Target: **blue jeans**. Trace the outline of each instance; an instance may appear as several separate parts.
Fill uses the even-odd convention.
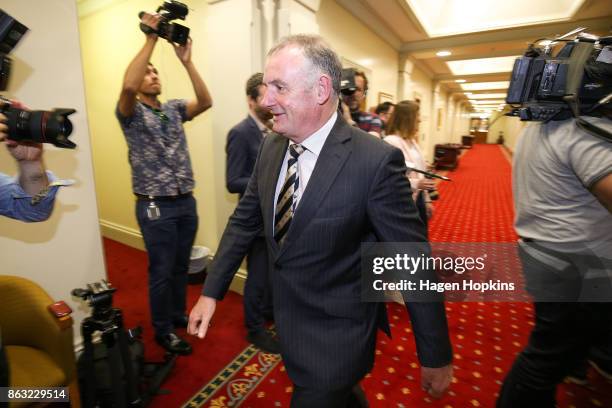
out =
[[[136,214],[143,237],[148,255],[149,265],[149,300],[153,325],[157,337],[173,332],[173,321],[185,315],[186,307],[186,294],[190,256],[198,225],[198,218],[196,208],[196,201],[192,196],[188,196],[166,201],[154,201],[160,211],[160,217],[156,220],[150,220],[147,214],[147,208],[151,202],[144,200],[137,200]]]

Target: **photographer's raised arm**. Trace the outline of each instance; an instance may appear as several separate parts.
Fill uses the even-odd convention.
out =
[[[188,100],[186,106],[187,116],[190,120],[207,110],[212,106],[212,99],[206,86],[191,59],[192,42],[191,37],[184,46],[180,46],[173,44],[177,56],[187,71],[193,86],[196,97],[194,100]]]
[[[157,34],[147,34],[145,43],[142,48],[130,63],[125,73],[124,78],[123,85],[118,105],[119,111],[124,117],[129,117],[133,115],[136,102],[136,98],[138,91],[147,71],[147,67],[158,39]],[[160,17],[156,14],[144,13],[141,22],[157,30]]]

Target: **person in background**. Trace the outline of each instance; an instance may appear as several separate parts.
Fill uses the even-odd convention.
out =
[[[556,390],[559,383],[578,366],[588,359],[595,369],[607,379],[612,381],[612,357],[609,352],[612,341],[612,295],[611,291],[612,273],[612,148],[612,106],[610,101],[582,118],[608,134],[608,139],[596,136],[577,126],[574,118],[527,125],[521,133],[514,152],[512,177],[516,232],[520,236],[518,251],[528,292],[534,297],[534,325],[527,345],[517,357],[502,386],[497,402],[497,408],[532,407],[552,408],[556,406]],[[612,91],[612,84],[608,81],[608,92]]]
[[[247,117],[231,129],[227,138],[226,152],[227,156],[226,165],[226,187],[230,193],[236,193],[243,197],[254,168],[260,146],[263,140],[271,131],[271,124],[272,115],[268,109],[261,105],[265,90],[262,73],[255,73],[248,80],[246,84],[246,93],[249,112]],[[244,290],[244,304],[245,324],[248,332],[247,340],[265,352],[277,354],[281,351],[278,342],[265,328],[265,319],[272,316],[272,302],[268,268],[268,254],[263,233],[254,240],[247,256],[247,266],[248,272]]]
[[[378,137],[381,137],[383,123],[379,117],[373,113],[361,110],[361,104],[365,99],[368,89],[368,80],[364,72],[360,71],[355,71],[355,81],[356,91],[349,95],[342,94],[342,111],[344,119],[352,126],[356,126],[365,131]]]
[[[404,100],[398,103],[390,116],[387,127],[387,136],[384,137],[384,141],[398,148],[402,151],[407,167],[425,171],[428,170],[424,157],[418,144],[418,133],[420,120],[419,111],[419,104],[413,101]],[[429,196],[429,191],[435,188],[434,180],[425,178],[423,174],[412,171],[409,171],[407,175],[413,192],[413,197],[422,220],[427,225],[429,219],[432,217],[434,208]]]
[[[116,110],[116,114],[128,145],[132,177],[132,186],[136,199],[136,215],[143,237],[149,260],[149,299],[156,342],[169,352],[186,355],[192,352],[190,344],[176,334],[174,329],[187,327],[186,304],[186,294],[190,256],[198,225],[195,197],[191,194],[195,183],[184,130],[183,122],[191,120],[212,106],[212,99],[191,58],[192,48],[191,38],[184,46],[174,45],[176,55],[189,75],[196,97],[190,100],[173,99],[162,104],[159,99],[161,84],[157,70],[149,61],[158,40],[157,34],[146,34],[145,44],[128,66]],[[142,22],[156,30],[160,19],[158,14],[143,13]]]
[[[385,135],[388,122],[394,110],[395,105],[391,102],[388,101],[380,103],[375,109],[375,112],[381,120],[383,125],[382,130],[382,134]]]

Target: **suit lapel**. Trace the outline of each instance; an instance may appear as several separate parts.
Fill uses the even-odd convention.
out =
[[[325,142],[318,158],[316,164],[305,191],[300,200],[283,245],[280,249],[278,256],[279,258],[296,238],[300,236],[302,231],[308,224],[309,220],[313,218],[320,204],[329,191],[339,172],[350,155],[351,151],[349,146],[346,142],[351,138],[350,129],[346,123],[339,116],[335,124]]]
[[[278,251],[278,245],[273,237],[273,223],[275,208],[274,197],[279,174],[287,148],[288,143],[288,139],[279,135],[274,134],[267,137],[272,137],[270,151],[265,158],[260,156],[260,160],[265,160],[265,169],[262,173],[264,177],[263,189],[260,194],[261,200],[261,206],[263,214],[265,236],[268,237],[275,251]]]

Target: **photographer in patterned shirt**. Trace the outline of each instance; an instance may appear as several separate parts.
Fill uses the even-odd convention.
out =
[[[161,92],[161,85],[157,70],[149,61],[158,40],[157,34],[146,34],[145,44],[127,68],[116,114],[128,144],[131,169],[133,191],[136,196],[136,214],[148,254],[149,264],[149,299],[156,342],[172,353],[187,355],[192,351],[190,344],[175,334],[175,328],[187,326],[186,301],[187,274],[191,251],[198,224],[195,198],[191,195],[194,184],[193,173],[182,123],[192,119],[212,106],[211,96],[191,60],[192,43],[191,38],[184,47],[173,44],[177,56],[187,71],[197,99],[189,100],[172,99],[162,104],[158,98]],[[160,19],[158,14],[143,13],[141,22],[156,30]]]

